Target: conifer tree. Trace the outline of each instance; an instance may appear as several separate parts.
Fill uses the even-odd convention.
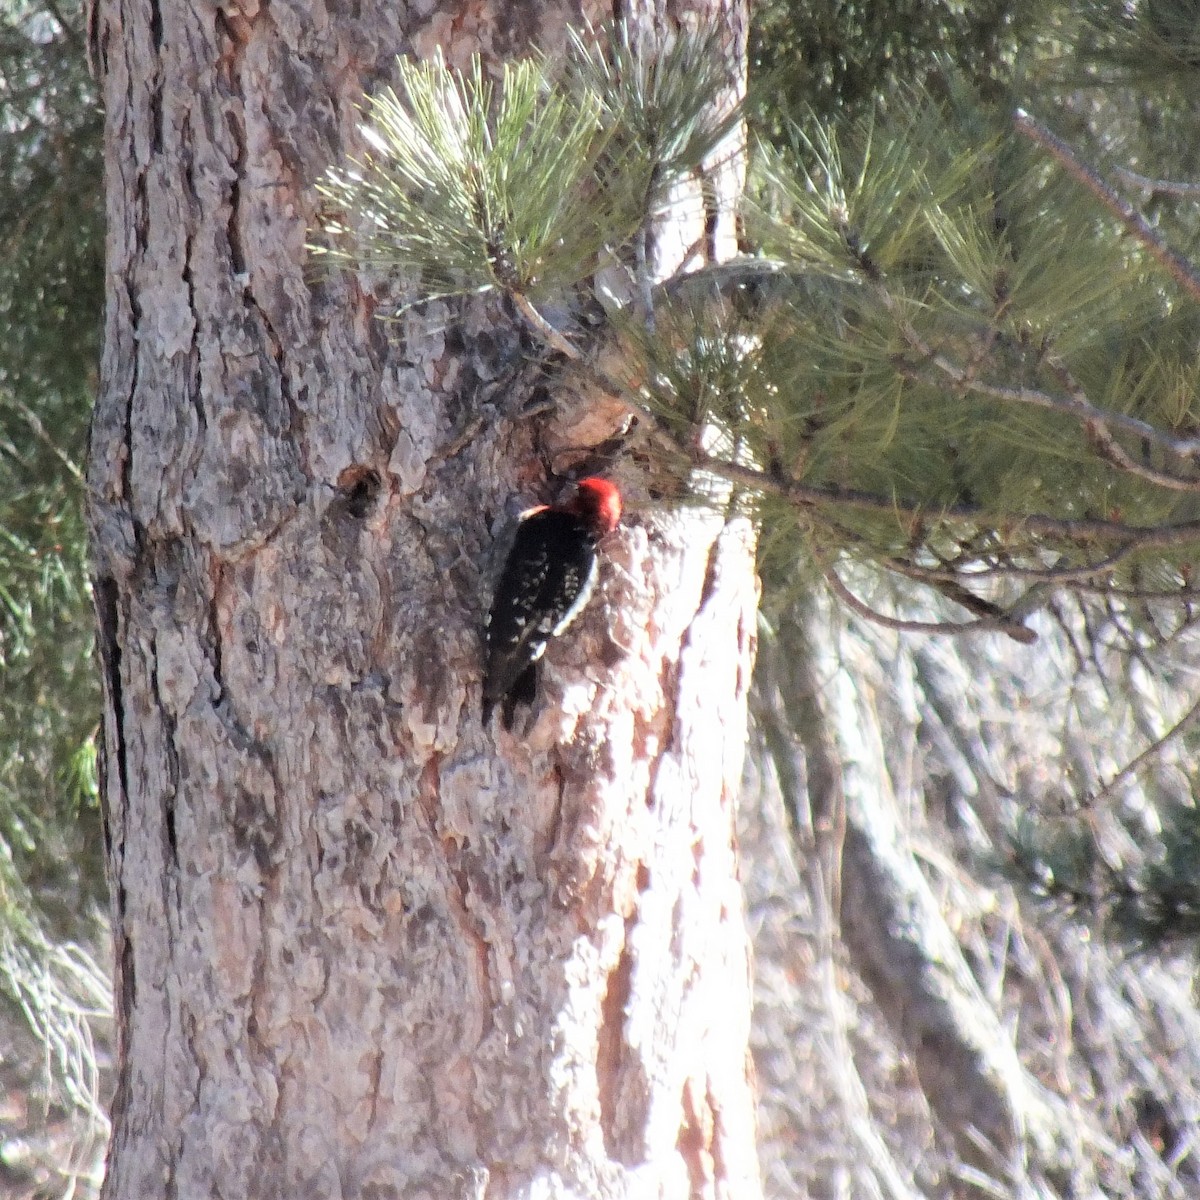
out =
[[[505,69],[457,59],[375,69],[366,83],[365,146],[328,164],[324,208],[307,236],[353,294],[395,319],[386,333],[363,322],[368,358],[440,305],[473,296],[543,375],[533,420],[552,395],[557,406],[537,449],[552,471],[574,470],[596,413],[632,415],[603,453],[638,465],[654,506],[743,512],[761,529],[768,638],[794,660],[838,670],[811,641],[814,592],[827,589],[863,646],[869,621],[902,635],[971,634],[1020,655],[1055,657],[1065,635],[1109,686],[1130,679],[1128,659],[1107,656],[1102,638],[1114,634],[1164,676],[1186,663],[1198,525],[1195,411],[1194,141],[1180,97],[1195,76],[1193,33],[1185,7],[1164,2],[1136,9],[1033,12],[1014,4],[965,15],[933,5],[884,15],[868,6],[792,6],[811,77],[788,91],[808,98],[751,121],[759,135],[737,261],[685,247],[681,270],[667,273],[648,215],[679,200],[671,186],[726,142],[746,113],[705,114],[714,39],[680,38],[665,66],[617,34],[607,55],[578,40],[571,60],[526,58]],[[1191,777],[1176,753],[1197,709],[1162,705],[1128,706],[1144,744],[1113,736],[1124,755],[1010,829],[988,829],[988,846],[1006,849],[1008,873],[1083,920],[1099,915],[1143,945],[1193,937]],[[996,1100],[996,1121],[964,1132],[990,1142],[982,1157],[959,1147],[969,1169],[1002,1178],[997,1156],[1027,1153],[1042,1187],[1066,1193],[1088,1173],[1062,1134],[1072,1115],[1034,1095],[1015,1061],[980,1056],[978,1114]],[[905,872],[904,855],[863,837],[874,817],[853,791],[855,702],[842,675],[839,694],[788,733],[851,814],[849,850],[826,844],[822,879],[870,863],[882,894]],[[841,914],[863,959],[887,920],[861,910]],[[343,480],[349,515],[375,495],[381,473],[355,470]],[[908,668],[935,696],[936,652]],[[420,429],[394,465],[403,479],[420,457]],[[765,36],[759,54],[779,62],[785,41]],[[1124,710],[1112,703],[1092,711],[1097,725]],[[1147,79],[1167,90],[1145,103]],[[946,1092],[927,1084],[935,1109]]]

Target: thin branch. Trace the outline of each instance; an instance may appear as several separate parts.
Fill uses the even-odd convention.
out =
[[[1094,808],[1100,801],[1110,798],[1121,786],[1133,779],[1146,763],[1155,756],[1172,740],[1200,715],[1200,697],[1193,704],[1171,728],[1148,746],[1115,775],[1112,779],[1089,798],[1088,804]]]
[[[1195,300],[1200,301],[1200,274],[1189,260],[1167,245],[1137,210],[1111,187],[1095,169],[1081,160],[1072,148],[1024,110],[1019,108],[1014,113],[1013,123],[1018,132],[1047,151],[1069,174],[1097,197],[1120,221],[1130,235],[1142,245]]]
[[[980,561],[987,551],[966,549],[960,552],[967,566],[954,566],[954,559],[939,561],[939,566],[930,566],[894,555],[879,559],[880,563],[890,571],[928,586],[938,588],[945,586],[963,588],[968,581],[984,583],[997,579],[1025,579],[1034,581],[1038,589],[1051,585],[1081,582],[1092,582],[1097,589],[1126,591],[1112,587],[1111,577],[1116,568],[1135,551],[1136,545],[1131,543],[1095,562],[1069,566],[1037,567],[1002,561],[987,566]],[[823,527],[830,530],[839,544],[863,546],[871,553],[866,538],[822,514],[818,518]],[[973,599],[963,604],[980,616],[1000,616],[1004,610],[967,591]],[[1023,599],[1008,609],[1008,616],[1020,611],[1030,611],[1030,606]],[[1190,594],[1183,588],[1176,596]],[[1108,578],[1108,584],[1096,582]],[[986,609],[976,605],[989,605]]]
[[[1160,486],[1178,491],[1200,491],[1200,479],[1191,480],[1138,463],[1113,439],[1108,427],[1119,429],[1170,454],[1186,459],[1200,455],[1200,437],[1179,438],[1135,416],[1096,407],[1077,384],[1068,387],[1066,398],[1036,388],[995,383],[977,376],[987,349],[986,342],[966,367],[960,366],[928,343],[903,315],[878,266],[862,251],[853,232],[847,228],[842,233],[862,272],[890,314],[897,319],[899,331],[914,352],[948,378],[963,393],[970,392],[1008,403],[1017,403],[1055,412],[1087,425],[1101,445],[1113,466]],[[669,293],[686,285],[715,284],[718,291],[731,284],[758,283],[790,274],[787,264],[769,260],[741,258],[668,281],[664,287]],[[893,364],[902,375],[917,382],[929,383],[917,365],[897,361]],[[993,340],[999,331],[991,327],[981,330]]]
[[[583,357],[579,349],[572,344],[563,334],[552,326],[522,292],[508,288],[507,293],[518,310],[535,331],[550,348],[564,355],[569,361],[580,362]]]
[[[837,486],[822,487],[804,484],[789,477],[717,458],[696,447],[685,448],[676,444],[678,449],[689,454],[695,465],[729,480],[787,500],[801,507],[833,505],[917,520],[929,520],[932,514],[944,520],[993,526],[999,524],[1026,530],[1033,534],[1087,541],[1115,542],[1126,552],[1182,545],[1200,541],[1200,519],[1158,526],[1141,526],[1089,518],[1057,518],[1042,514],[1010,514],[1005,518],[976,505],[949,505],[934,510],[895,498]]]
[[[1110,577],[1117,567],[1137,550],[1136,543],[1131,542],[1102,559],[1078,565],[1037,567],[1006,562],[992,566],[974,567],[965,577],[983,580],[994,578],[1033,580],[1040,584],[1053,584],[1057,585],[1093,582]],[[960,580],[964,578],[964,570],[955,567],[930,568],[896,559],[887,559],[888,567],[918,580],[928,582],[938,578]]]
[[[669,298],[679,298],[696,289],[702,289],[705,294],[714,292],[724,298],[743,285],[760,286],[771,280],[787,279],[795,275],[803,276],[806,272],[795,265],[782,260],[746,255],[740,255],[721,262],[708,262],[688,272],[676,272],[657,286],[655,291]],[[694,257],[695,245],[688,250],[688,258]]]
[[[1076,378],[1066,363],[1055,354],[1049,354],[1044,361],[1046,365],[1080,412],[1086,408],[1097,414],[1096,418],[1088,418],[1087,429],[1096,441],[1103,455],[1116,467],[1160,487],[1179,492],[1200,492],[1200,479],[1186,479],[1136,461],[1117,441],[1109,430],[1110,416],[1099,415],[1099,409],[1093,409],[1082,384]],[[1178,454],[1179,450],[1172,446],[1173,438],[1166,438],[1158,443]],[[1175,443],[1179,447],[1199,445],[1193,437],[1185,442]]]
[[[1054,588],[1069,584],[1076,591],[1130,600],[1153,600],[1186,605],[1193,599],[1200,599],[1200,590],[1184,586],[1171,591],[1138,589],[1116,584],[1112,577],[1116,568],[1138,548],[1136,543],[1130,543],[1103,559],[1072,567],[1029,567],[1009,562],[982,567],[973,562],[966,568],[948,566],[932,567],[894,556],[876,559],[880,565],[889,571],[936,590],[980,617],[999,618],[1017,626],[1023,617],[1050,602]],[[968,590],[964,582],[986,582],[995,579],[1026,579],[1034,582],[1018,599],[1004,608]],[[822,513],[809,518],[831,534],[837,545],[862,547],[867,556],[873,553],[865,538]]]
[[[1097,422],[1089,428],[1097,442],[1101,455],[1115,468],[1138,477],[1154,485],[1170,490],[1189,492],[1200,492],[1200,479],[1189,480],[1137,462],[1120,446],[1101,422]]]
[[[1115,173],[1125,182],[1146,192],[1200,198],[1200,183],[1176,181],[1148,177],[1125,167],[1114,167]]]
[[[1036,632],[1005,617],[989,617],[963,622],[909,620],[892,617],[877,611],[853,593],[828,563],[821,562],[821,571],[831,590],[853,610],[870,621],[898,631],[954,636],[969,635],[987,631],[1001,632],[1023,644],[1031,644],[1037,640]]]
[[[1173,590],[1119,586],[1109,586],[1099,582],[1085,580],[1076,585],[1073,590],[1099,595],[1114,596],[1122,600],[1153,601],[1162,601],[1174,604],[1181,601],[1188,602],[1200,600],[1200,589],[1183,586]]]
[[[19,413],[37,439],[41,441],[60,461],[75,481],[83,483],[85,478],[79,467],[51,436],[35,411],[15,396],[9,395],[0,400],[0,405],[7,405]]]
[[[1056,412],[1082,422],[1098,422],[1117,427],[1168,452],[1184,458],[1200,454],[1200,438],[1177,438],[1140,419],[1121,413],[1097,408],[1081,394],[1065,399],[1035,388],[998,384],[972,377],[962,368],[934,350],[910,327],[899,330],[912,349],[943,373],[959,388],[1002,401],[1032,406]],[[895,365],[904,376],[919,382],[929,382],[912,364],[900,362]],[[1186,482],[1169,477],[1177,483]]]
[[[1099,416],[1087,420],[1088,431],[1096,441],[1102,454],[1114,466],[1158,486],[1171,490],[1194,492],[1200,490],[1200,479],[1187,479],[1138,462],[1116,441],[1108,427],[1109,417]],[[1048,356],[1045,364],[1069,395],[1073,406],[1094,411],[1082,387],[1064,363],[1055,356]]]

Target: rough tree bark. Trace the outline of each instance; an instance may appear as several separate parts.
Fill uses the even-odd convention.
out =
[[[451,63],[559,45],[576,6],[552,0],[449,4],[100,0],[94,27],[107,104],[108,294],[106,341],[90,454],[90,504],[106,704],[102,779],[118,976],[119,1073],[105,1195],[113,1200],[179,1197],[738,1196],[758,1194],[748,1060],[749,974],[731,819],[741,762],[756,593],[748,528],[711,514],[640,511],[633,468],[623,474],[636,512],[607,545],[600,595],[576,636],[549,655],[544,706],[523,739],[480,726],[478,685],[487,552],[508,497],[545,498],[542,429],[516,415],[539,381],[506,313],[479,303],[462,314],[435,303],[391,330],[373,318],[377,299],[361,280],[314,280],[304,258],[320,172],[357,138],[358,101],[390,76],[395,55],[444,48]],[[740,50],[745,24],[735,3],[683,1],[634,13],[641,21],[722,20]],[[711,254],[726,227],[708,222]]]

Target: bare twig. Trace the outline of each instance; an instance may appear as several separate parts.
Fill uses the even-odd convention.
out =
[[[990,631],[1001,632],[1023,644],[1030,644],[1037,640],[1037,633],[1006,616],[984,617],[966,622],[910,620],[892,617],[877,611],[853,593],[827,562],[821,562],[822,573],[831,590],[855,612],[873,622],[898,631],[955,636],[968,635]]]
[[[508,294],[518,310],[542,340],[551,348],[573,362],[580,362],[583,357],[579,349],[570,342],[568,338],[552,326],[524,294],[514,289],[509,289]]]
[[[1089,797],[1089,806],[1094,807],[1101,801],[1109,798],[1122,786],[1132,780],[1151,758],[1155,756],[1173,739],[1177,736],[1200,715],[1200,697],[1196,700],[1176,723],[1160,737],[1155,740],[1118,772],[1110,781]]]
[[[1129,234],[1142,245],[1195,300],[1200,301],[1200,274],[1189,260],[1167,245],[1137,210],[1111,187],[1095,169],[1082,161],[1070,146],[1024,110],[1019,108],[1014,113],[1013,123],[1018,132],[1047,151],[1069,174],[1097,197],[1121,222]]]
[[[1113,576],[1116,569],[1138,549],[1136,543],[1129,543],[1104,558],[1080,565],[1035,567],[1005,561],[989,566],[978,563],[982,552],[968,553],[969,568],[944,564],[934,567],[896,556],[880,557],[877,562],[886,570],[936,590],[980,617],[1004,619],[1015,626],[1026,615],[1049,603],[1054,588],[1069,585],[1075,590],[1128,600],[1153,600],[1186,605],[1193,599],[1200,598],[1200,589],[1185,586],[1172,590],[1158,589],[1151,591],[1114,583]],[[972,582],[985,583],[996,579],[1032,581],[1032,585],[1015,601],[1004,608],[968,590],[965,585]],[[873,553],[865,538],[831,518],[827,513],[814,514],[810,519],[832,535],[835,545],[858,546],[870,557]]]
[[[1200,198],[1200,183],[1167,180],[1148,177],[1125,167],[1115,167],[1114,171],[1123,181],[1146,192]]]

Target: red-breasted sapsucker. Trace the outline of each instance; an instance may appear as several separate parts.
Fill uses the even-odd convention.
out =
[[[565,502],[550,506],[538,506],[523,513],[494,594],[486,634],[486,661],[483,691],[485,724],[495,703],[503,701],[502,720],[510,728],[516,703],[532,703],[536,695],[537,665],[550,639],[562,633],[586,605],[597,577],[596,544],[619,523],[623,506],[618,489],[607,480],[590,477],[583,479]]]

